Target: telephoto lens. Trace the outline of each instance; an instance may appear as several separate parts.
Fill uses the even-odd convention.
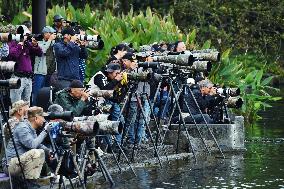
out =
[[[66,121],[73,121],[74,116],[72,111],[66,111],[58,113],[52,112],[47,115],[49,116],[44,117],[49,120],[53,120],[60,119]]]
[[[241,97],[229,97],[227,103],[227,107],[230,108],[235,108],[237,109],[242,107],[243,103],[243,101]]]
[[[91,91],[90,89],[90,94],[95,97],[112,98],[113,98],[113,96],[114,90],[100,90],[92,89]]]
[[[21,81],[20,79],[12,78],[10,79],[4,80],[0,80],[0,86],[3,87],[8,87],[10,89],[19,89],[21,85]]]
[[[206,49],[202,50],[188,51],[185,51],[185,55],[186,54],[192,55],[195,59],[204,60],[215,62],[219,62],[220,60],[221,55],[220,54],[216,49]]]
[[[141,67],[146,69],[147,68],[158,69],[160,67],[160,63],[158,62],[139,62],[138,65],[138,67]]]
[[[194,59],[193,55],[189,54],[180,54],[176,55],[167,55],[157,56],[153,56],[154,61],[159,62],[169,63],[182,66],[192,66],[193,63],[195,59]]]
[[[147,72],[143,72],[139,73],[127,73],[127,80],[135,81],[139,81],[143,82],[148,81],[151,79],[151,73]]]
[[[241,95],[240,94],[240,88],[217,88],[217,93],[224,96],[229,96],[233,97]]]
[[[8,73],[13,73],[14,71],[15,66],[16,62],[12,61],[0,61],[0,71]]]

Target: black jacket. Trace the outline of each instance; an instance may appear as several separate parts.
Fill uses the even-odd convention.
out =
[[[206,97],[204,96],[202,96],[200,89],[198,85],[194,85],[194,86],[190,88],[193,94],[194,95],[192,96],[189,90],[189,88],[188,86],[185,88],[184,95],[180,97],[183,97],[187,103],[188,106],[190,110],[193,115],[200,114],[200,112],[197,105],[196,104],[194,100],[195,98],[202,112],[204,113],[206,108],[208,107],[208,101]],[[186,103],[182,103],[182,108],[183,112],[184,112],[188,113],[189,112],[185,104]],[[193,96],[195,97],[193,99]]]

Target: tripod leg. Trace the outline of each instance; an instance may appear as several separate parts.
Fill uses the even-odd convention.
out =
[[[72,155],[72,159],[76,170],[78,175],[78,177],[83,189],[87,189],[86,188],[82,179],[79,168],[74,155]]]
[[[104,178],[107,178],[111,185],[111,186],[115,185],[115,184],[111,176],[104,163],[101,157],[99,156],[97,151],[95,149],[94,152],[98,162],[99,163],[102,170],[103,173],[104,171],[103,175],[104,173],[106,177]]]
[[[5,127],[2,123],[2,116],[0,116],[0,123],[2,136],[3,144],[3,149],[0,150],[4,150],[5,158],[8,159],[7,157],[6,150],[6,144],[5,131]],[[12,177],[11,176],[10,172],[8,168],[8,166],[7,164],[8,176],[9,176],[10,188],[13,189]]]
[[[128,165],[135,176],[137,176],[129,161],[129,160],[121,147],[121,146],[115,138],[115,141],[120,150],[121,154],[122,153],[126,160]]]
[[[189,113],[193,120],[194,124],[196,127],[200,137],[208,153],[211,154],[211,152],[208,147],[203,137],[202,136],[200,129],[196,122],[196,120],[195,120],[193,115],[188,105],[188,104],[184,98],[183,100]],[[187,87],[189,88],[189,86],[184,86]],[[189,90],[191,90],[190,88]]]
[[[131,160],[133,163],[134,161],[134,157],[135,151],[137,148],[138,132],[139,122],[141,114],[140,113],[138,107],[138,100],[140,99],[137,99],[137,109],[136,113],[134,117],[136,117],[136,119],[133,126],[134,128],[133,127],[134,134],[133,132],[134,138],[134,145],[132,149]],[[137,116],[138,113],[138,118]]]
[[[179,121],[178,134],[177,142],[176,147],[176,154],[178,154],[179,149],[179,145],[181,130],[181,125],[180,121]],[[179,120],[181,119],[179,116]]]
[[[202,112],[196,100],[193,95],[192,91],[189,87],[189,90],[191,94],[193,97],[194,101],[198,108],[200,113],[201,114],[206,126],[208,129],[216,145],[220,152],[223,157],[224,160],[225,158],[225,157],[220,147],[219,146],[219,145],[212,131],[208,125],[208,124],[203,114],[202,113]]]
[[[160,128],[160,121],[158,122],[154,113],[154,111],[151,106],[150,107],[150,109],[152,116],[153,114],[154,121],[156,128],[156,132],[157,132],[155,140],[155,144],[153,145],[156,145],[157,151],[159,154],[158,143],[159,138],[162,143],[162,140]],[[148,95],[149,94],[145,93],[146,97],[146,99],[149,104],[150,105],[150,100]],[[165,155],[168,160],[167,154],[165,154]],[[151,116],[150,114],[149,118]],[[162,147],[164,147],[163,145]]]
[[[157,149],[155,145],[154,139],[153,138],[152,133],[149,126],[147,122],[147,117],[146,119],[145,113],[143,109],[143,107],[141,103],[138,99],[139,99],[138,96],[137,92],[136,95],[135,93],[137,99],[138,105],[138,110],[139,108],[141,112],[145,123],[145,125],[149,133],[150,137],[152,143],[154,148],[155,156],[157,156],[157,158],[161,167],[162,167],[162,165]]]
[[[190,138],[190,136],[186,127],[184,119],[182,115],[182,113],[181,109],[179,105],[179,103],[177,99],[178,99],[176,94],[174,90],[173,91],[172,90],[175,100],[176,98],[175,103],[178,109],[182,123],[186,133],[186,135],[188,139],[189,144],[191,148],[195,161],[196,163],[197,161],[194,149],[193,148]],[[170,80],[170,84],[172,88],[173,89],[174,89],[173,85],[172,80]]]
[[[69,181],[72,189],[74,189],[74,186],[70,177],[68,176],[67,178]]]
[[[150,107],[150,111],[153,116],[156,129],[157,132],[155,144],[157,147],[158,143],[158,139],[159,137],[160,141],[162,140],[161,136],[160,132],[161,133],[158,122],[155,115],[154,114],[153,108],[151,106],[150,100],[148,94],[144,94],[146,95],[146,99]]]
[[[122,170],[122,169],[118,161],[112,148],[112,146],[110,146],[111,152],[116,163],[116,164],[118,167],[120,171],[121,174]],[[116,142],[115,136],[114,139]],[[117,143],[118,143],[118,142],[117,141]]]

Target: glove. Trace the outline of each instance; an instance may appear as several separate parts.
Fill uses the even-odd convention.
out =
[[[44,129],[48,134],[52,128],[53,123],[46,123],[44,127]]]

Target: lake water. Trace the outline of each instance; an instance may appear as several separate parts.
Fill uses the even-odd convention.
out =
[[[165,164],[163,169],[158,167],[140,168],[135,168],[137,174],[137,178],[127,172],[113,175],[114,180],[116,184],[115,188],[140,188],[142,189],[153,188],[159,189],[166,188],[236,188],[284,188],[284,104],[284,100],[273,103],[273,107],[261,113],[263,119],[259,121],[252,127],[246,127],[246,151],[241,154],[226,155],[226,159],[222,159],[213,157],[199,157],[196,164],[191,163],[187,160],[178,160]],[[99,179],[95,184],[87,188],[109,188],[110,186]],[[283,98],[284,96],[284,90],[281,90]]]

